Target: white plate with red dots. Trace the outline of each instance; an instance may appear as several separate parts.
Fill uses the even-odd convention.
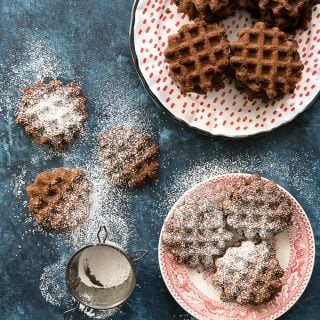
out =
[[[320,90],[320,5],[313,6],[312,19],[308,23],[308,30],[299,32],[295,37],[299,47],[299,51],[304,67],[301,78],[294,93],[285,97],[281,100],[265,103],[258,99],[249,102],[246,95],[237,90],[233,81],[229,78],[225,79],[225,88],[217,92],[213,91],[205,95],[195,93],[181,94],[179,89],[169,76],[168,66],[165,62],[163,52],[167,45],[168,36],[175,33],[183,24],[191,22],[187,16],[178,12],[173,0],[136,0],[133,7],[131,25],[131,32],[130,36],[132,53],[135,66],[146,90],[157,105],[167,112],[175,119],[189,127],[208,135],[235,138],[246,137],[270,131],[291,121],[314,102]],[[253,21],[249,14],[244,11],[239,11],[233,16],[220,22],[226,30],[229,40],[234,41],[239,30],[246,25],[251,25]]]

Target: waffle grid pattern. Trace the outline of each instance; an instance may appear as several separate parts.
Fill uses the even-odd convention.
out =
[[[251,28],[244,28],[239,34],[239,38],[231,46],[231,51],[230,64],[235,71],[236,79],[251,91],[251,97],[264,96],[271,99],[278,98],[282,98],[285,94],[293,92],[296,84],[299,80],[303,65],[300,60],[296,43],[288,39],[286,35],[277,28],[267,29],[264,23],[258,22]]]
[[[170,36],[168,42],[168,46],[165,51],[165,56],[170,68],[170,73],[173,78],[180,86],[182,93],[193,91],[195,92],[204,93],[214,88],[217,90],[224,87],[221,73],[228,64],[228,59],[229,43],[225,36],[224,29],[217,25],[208,26],[203,23],[199,22],[198,23],[185,25],[179,29],[178,34]]]

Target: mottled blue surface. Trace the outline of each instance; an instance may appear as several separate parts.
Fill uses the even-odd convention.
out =
[[[30,183],[36,174],[45,169],[69,164],[62,156],[56,155],[46,160],[40,157],[46,153],[46,148],[34,144],[14,122],[16,102],[23,84],[31,84],[35,79],[36,73],[27,61],[35,43],[39,40],[63,63],[62,72],[57,72],[66,80],[75,80],[81,83],[85,94],[89,100],[89,119],[86,126],[87,137],[82,143],[76,142],[68,152],[83,155],[83,163],[90,156],[96,142],[96,121],[102,117],[108,123],[108,115],[118,108],[118,104],[127,104],[130,110],[139,110],[148,117],[148,129],[159,143],[162,151],[160,159],[162,166],[157,184],[129,193],[127,206],[134,232],[134,242],[128,243],[128,248],[149,248],[150,254],[137,268],[139,285],[129,301],[113,319],[147,320],[156,319],[188,319],[187,315],[170,296],[160,276],[157,258],[158,235],[166,212],[161,204],[169,198],[176,198],[182,194],[168,195],[169,186],[177,177],[188,173],[196,163],[208,162],[223,167],[225,171],[244,170],[259,170],[267,177],[273,178],[292,193],[304,207],[312,223],[317,245],[317,254],[314,272],[307,290],[299,301],[282,319],[298,320],[305,319],[315,320],[320,319],[319,295],[320,273],[319,241],[320,237],[320,202],[319,198],[320,180],[320,100],[290,124],[264,136],[240,141],[227,141],[205,137],[184,128],[169,119],[156,108],[144,90],[134,69],[131,59],[128,34],[132,1],[127,0],[83,1],[61,0],[57,1],[29,0],[18,1],[0,0],[0,7],[0,187],[0,320],[48,320],[61,319],[64,308],[51,305],[44,300],[39,289],[40,277],[45,267],[59,260],[62,255],[70,256],[70,251],[57,250],[57,240],[38,231],[26,232],[35,229],[31,221],[26,220],[28,214],[23,204],[26,199],[25,194],[18,198],[14,193],[15,180],[22,168],[26,168],[25,182]],[[47,76],[52,76],[59,67],[59,62],[49,69]]]

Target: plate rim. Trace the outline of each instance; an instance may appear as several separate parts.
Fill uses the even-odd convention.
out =
[[[149,96],[155,104],[161,111],[183,127],[212,138],[220,138],[230,140],[240,140],[259,136],[264,135],[270,132],[278,129],[297,119],[297,118],[317,101],[320,96],[320,88],[319,90],[311,101],[299,112],[291,119],[284,122],[270,129],[266,129],[256,133],[244,135],[245,134],[238,135],[216,134],[210,132],[196,127],[191,125],[184,120],[171,113],[160,101],[156,95],[152,92],[144,76],[143,75],[139,65],[138,58],[135,47],[134,30],[136,19],[136,11],[139,3],[146,0],[134,0],[133,6],[131,11],[131,15],[129,33],[130,49],[133,62],[135,69],[142,84],[144,88],[147,92]]]
[[[169,217],[169,216],[179,201],[189,193],[193,191],[201,185],[213,180],[214,179],[231,176],[250,176],[250,173],[234,172],[235,173],[230,173],[215,175],[200,182],[185,191],[175,202],[171,207],[164,220],[161,229],[159,236],[158,247],[158,261],[162,279],[167,289],[172,297],[179,306],[189,314],[197,319],[194,315],[188,312],[182,304],[178,301],[166,282],[164,275],[163,267],[161,261],[161,240],[164,226]],[[310,272],[308,276],[305,280],[305,286],[303,289],[292,303],[288,303],[286,308],[278,315],[274,318],[269,319],[277,319],[293,308],[302,296],[307,288],[309,284],[314,270],[316,253],[315,238],[311,223],[309,218],[305,211],[298,200],[282,186],[276,183],[278,187],[282,190],[298,204],[302,211],[303,215],[307,222],[310,228],[311,234],[310,234],[312,241],[313,246],[312,255],[312,262],[310,266]],[[272,180],[262,176],[261,176],[263,180]],[[205,320],[202,317],[201,320]]]

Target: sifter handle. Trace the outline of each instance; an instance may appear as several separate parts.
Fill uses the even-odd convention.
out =
[[[104,244],[107,238],[108,233],[107,230],[106,226],[103,225],[102,227],[101,225],[97,234],[98,241],[101,245],[101,243]]]
[[[146,250],[140,249],[142,250],[137,250],[132,253],[131,256],[132,261],[135,262],[142,260],[145,256],[149,253],[148,250]]]

